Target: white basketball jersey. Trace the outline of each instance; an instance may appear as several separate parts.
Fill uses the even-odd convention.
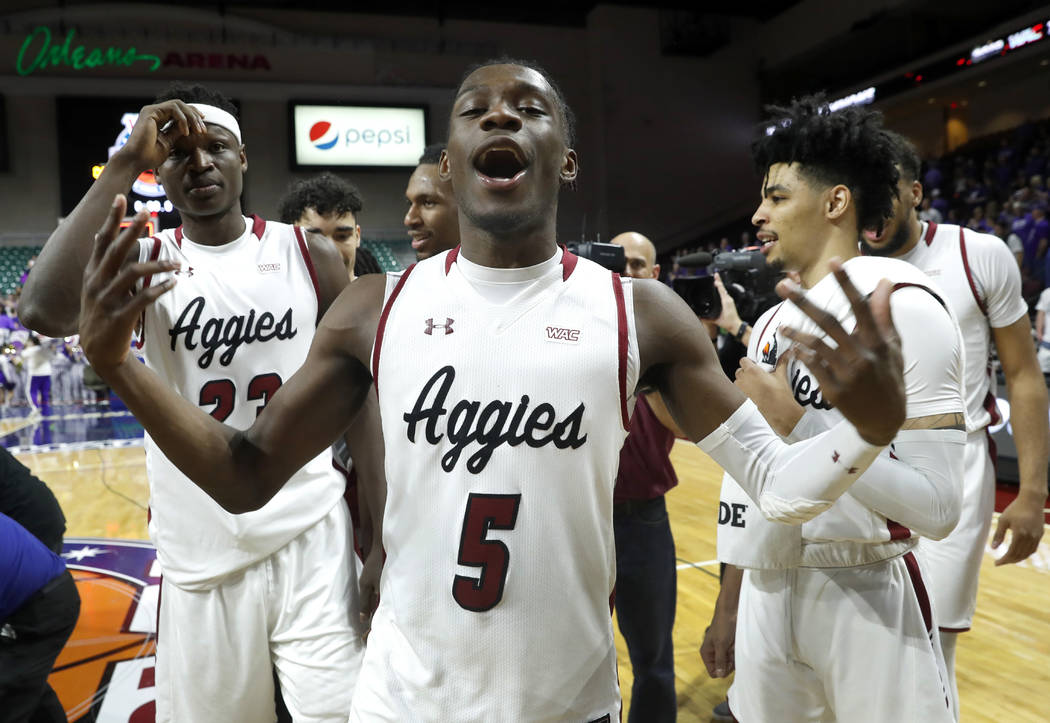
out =
[[[301,228],[246,217],[244,235],[225,245],[212,247],[197,244],[182,234],[182,227],[139,240],[139,260],[174,259],[182,263],[175,286],[145,311],[139,339],[147,365],[184,397],[235,429],[247,429],[275,391],[302,365],[314,335],[318,311],[318,288]],[[168,460],[146,434],[146,461],[151,490],[149,531],[166,579],[184,588],[210,588],[229,573],[263,559],[327,515],[343,492],[343,481],[331,466],[331,455],[327,450],[298,471],[262,509],[236,516],[225,511]],[[161,283],[168,274],[144,279],[146,285]]]
[[[911,530],[874,511],[846,492],[826,511],[797,527],[766,520],[732,477],[724,475],[718,529],[718,557],[722,561],[744,567],[764,569],[788,568],[807,563],[806,555],[816,555],[814,543],[847,543],[838,550],[828,549],[831,556],[840,563],[858,564],[870,554],[885,560],[881,554],[857,546],[903,541],[900,552],[914,544]],[[954,363],[940,379],[920,379],[911,360],[922,352],[921,340],[902,338],[908,418],[962,411],[961,391],[963,362],[962,341],[956,337]],[[787,326],[820,336],[824,333],[795,304],[784,302],[766,312],[756,323],[747,356],[770,372],[792,343],[780,330]],[[883,277],[902,287],[916,286],[931,290],[939,300],[944,296],[927,276],[913,266],[894,259],[857,256],[844,264],[851,280],[864,295],[872,292]],[[822,397],[819,383],[803,363],[793,358],[787,362],[787,377],[795,398],[818,429],[829,429],[843,419],[842,414]],[[848,332],[856,325],[851,308],[833,275],[828,274],[807,292],[807,298],[818,307],[831,311]],[[907,312],[905,304],[894,292],[894,317]]]
[[[1027,306],[1021,294],[1021,279],[1016,261],[1004,242],[997,237],[952,225],[924,224],[922,236],[914,249],[899,258],[912,264],[926,273],[945,293],[961,328],[966,347],[965,390],[969,432],[978,431],[999,419],[995,406],[996,378],[991,365],[991,329],[1008,326],[1027,314]]]
[[[628,418],[626,395],[635,386],[638,367],[631,282],[569,253],[506,303],[490,303],[463,275],[454,250],[422,262],[388,280],[386,305],[377,330],[373,361],[385,439],[388,494],[384,525],[385,564],[380,608],[375,617],[354,705],[360,720],[433,721],[616,720],[619,698],[610,605],[616,573],[612,518],[613,489]]]

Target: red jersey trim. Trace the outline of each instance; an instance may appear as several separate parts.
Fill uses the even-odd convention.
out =
[[[762,330],[759,336],[760,339],[763,338],[765,334],[773,320],[782,308],[782,305],[778,305],[777,309],[774,312],[767,321]]]
[[[310,277],[315,293],[318,305],[319,311],[322,305],[320,289],[315,269],[305,238],[302,228],[294,225],[293,229],[298,243],[299,249],[302,255]]]
[[[561,264],[563,268],[563,281],[566,281],[575,269],[580,257],[573,254],[566,249],[564,245],[559,244],[563,251],[561,260]],[[445,275],[449,273],[453,264],[457,261],[461,246],[457,246],[449,252],[445,260]]]
[[[912,531],[907,527],[887,518],[887,525],[890,535],[890,540],[909,539],[912,535]]]
[[[922,579],[920,568],[913,552],[909,551],[903,555],[903,559],[907,568],[923,617],[925,626],[928,633],[933,633],[933,628],[931,606],[929,597],[924,583]]]
[[[161,247],[161,241],[159,237],[152,236],[153,244],[148,260],[151,262],[158,260]],[[135,343],[135,348],[140,349],[143,347],[145,338],[145,314],[144,310],[140,316],[140,331],[138,340]],[[151,274],[145,277],[143,281],[142,291],[150,287],[153,275]]]
[[[450,272],[453,262],[454,264],[459,254],[460,246],[458,245],[454,248],[447,254],[445,262],[445,273],[446,275]]]
[[[379,392],[378,385],[378,370],[382,344],[388,317],[392,306],[416,264],[413,264],[405,270],[392,292],[384,307],[378,322],[375,339],[372,360],[372,369],[373,383],[376,389],[377,397]]]
[[[945,301],[935,292],[930,288],[922,284],[907,282],[900,282],[893,285],[892,291],[896,291],[903,288],[913,287],[923,290],[930,294],[945,310],[949,310]]]
[[[174,234],[174,240],[177,246],[177,247],[181,249],[181,245],[184,235],[183,231],[183,227],[181,225],[175,229]]]
[[[966,275],[968,283],[975,300],[983,315],[987,317],[988,311],[985,303],[979,295],[976,286],[968,260],[964,235],[964,229],[960,226],[960,251],[963,265]]]
[[[566,247],[562,244],[560,244],[563,251],[561,262],[563,269],[563,281],[567,281],[569,277],[575,269],[579,260],[579,257],[568,251]],[[622,299],[622,288],[621,290],[621,301]]]
[[[266,221],[257,215],[253,213],[250,218],[253,220],[252,227],[252,233],[261,241],[265,231]]]
[[[938,223],[932,222],[928,222],[928,226],[927,231],[924,237],[927,246],[931,245],[935,235],[938,227]]]
[[[618,338],[618,383],[620,399],[621,420],[625,431],[629,431],[630,421],[627,405],[628,391],[626,387],[627,364],[628,358],[628,327],[626,315],[626,305],[620,276],[614,272],[611,275],[617,312]],[[565,279],[570,274],[576,263],[572,261],[572,267],[565,271]],[[575,256],[565,251],[563,257],[564,264],[564,256]]]

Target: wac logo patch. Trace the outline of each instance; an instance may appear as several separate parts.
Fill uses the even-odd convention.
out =
[[[581,330],[575,329],[546,326],[546,340],[561,343],[578,344]]]

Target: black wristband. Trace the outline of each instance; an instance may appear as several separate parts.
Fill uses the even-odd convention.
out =
[[[743,336],[751,326],[746,322],[742,321],[734,337],[738,341],[742,342]]]

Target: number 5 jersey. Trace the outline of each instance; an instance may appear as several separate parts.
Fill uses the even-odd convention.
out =
[[[373,366],[384,430],[388,492],[384,530],[386,560],[380,597],[350,720],[416,721],[617,720],[619,704],[610,602],[616,575],[612,519],[613,488],[628,419],[627,394],[636,384],[638,361],[630,281],[560,249],[545,263],[522,269],[491,269],[471,263],[457,249],[424,261],[390,280],[373,351]]]

